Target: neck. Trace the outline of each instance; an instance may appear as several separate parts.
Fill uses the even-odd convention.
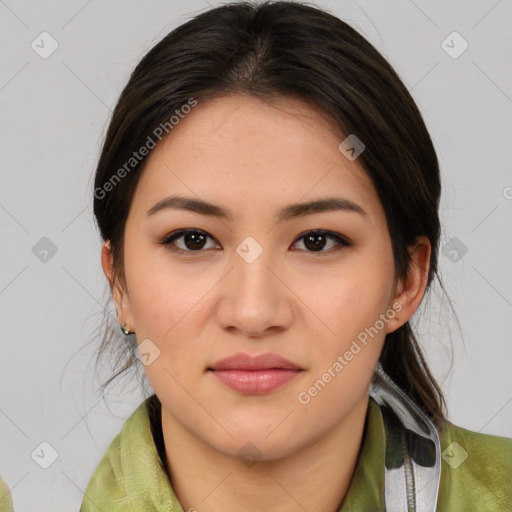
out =
[[[244,464],[237,457],[218,451],[185,429],[162,409],[162,427],[169,478],[174,491],[184,510],[216,512],[243,510],[249,512],[271,511],[290,512],[337,512],[345,499],[356,465],[362,442],[369,396],[364,395],[344,420],[325,436],[309,445],[283,458],[272,460],[259,460],[254,465]]]

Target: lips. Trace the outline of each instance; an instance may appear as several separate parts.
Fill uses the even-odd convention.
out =
[[[219,382],[237,392],[246,395],[259,395],[268,393],[296,378],[304,370],[297,365],[274,353],[268,353],[252,356],[244,353],[240,353],[218,361],[207,369]]]
[[[221,360],[212,365],[208,370],[218,371],[223,370],[244,370],[251,371],[273,369],[295,370],[298,371],[302,369],[299,366],[274,353],[266,353],[254,356],[249,355],[245,353],[238,353]]]

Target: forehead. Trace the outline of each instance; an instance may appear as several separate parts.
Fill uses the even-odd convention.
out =
[[[290,97],[281,97],[269,102],[245,94],[217,98],[198,103],[148,155],[133,202],[142,203],[146,210],[166,195],[177,194],[211,199],[215,203],[229,204],[236,210],[261,214],[261,208],[281,205],[336,194],[360,204],[371,214],[378,214],[380,205],[370,179],[361,164],[356,160],[351,161],[342,154],[338,147],[346,137],[334,120],[321,110],[302,100]]]

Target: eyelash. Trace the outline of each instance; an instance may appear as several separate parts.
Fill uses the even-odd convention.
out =
[[[181,238],[188,233],[197,233],[205,235],[210,239],[215,240],[213,237],[206,232],[199,229],[180,229],[169,234],[159,243],[164,246],[169,250],[175,253],[191,256],[195,253],[205,252],[207,250],[200,249],[195,251],[191,250],[184,250],[172,245],[174,241]],[[299,236],[294,242],[294,244],[312,234],[320,235],[325,235],[329,238],[335,239],[339,245],[326,251],[312,251],[304,250],[304,252],[308,252],[314,255],[330,254],[352,245],[348,240],[332,232],[324,230],[310,230]]]

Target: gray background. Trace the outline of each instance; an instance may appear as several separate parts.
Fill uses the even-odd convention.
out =
[[[100,240],[92,218],[92,176],[110,113],[132,69],[145,52],[175,26],[209,7],[207,1],[29,1],[0,0],[0,34],[3,58],[0,74],[1,137],[2,142],[0,212],[2,233],[0,300],[2,316],[1,401],[1,474],[12,490],[16,511],[78,510],[87,484],[102,455],[127,418],[145,396],[137,383],[116,385],[104,400],[99,394],[91,363],[93,346],[82,350],[100,321],[107,286],[100,265]],[[512,437],[512,387],[510,367],[512,360],[512,236],[511,116],[512,112],[512,4],[508,0],[438,2],[413,0],[348,2],[331,0],[317,3],[341,17],[365,35],[393,65],[419,105],[438,151],[444,186],[441,209],[443,231],[440,270],[463,331],[448,312],[446,298],[435,289],[429,303],[422,304],[418,329],[429,360],[447,398],[450,421],[473,431]],[[58,460],[45,470],[31,458],[32,452],[50,454],[44,440],[58,452]],[[46,30],[58,44],[58,49],[45,60],[30,46],[34,40],[40,53],[52,49],[49,36],[38,36]],[[459,56],[465,40],[470,46]]]

